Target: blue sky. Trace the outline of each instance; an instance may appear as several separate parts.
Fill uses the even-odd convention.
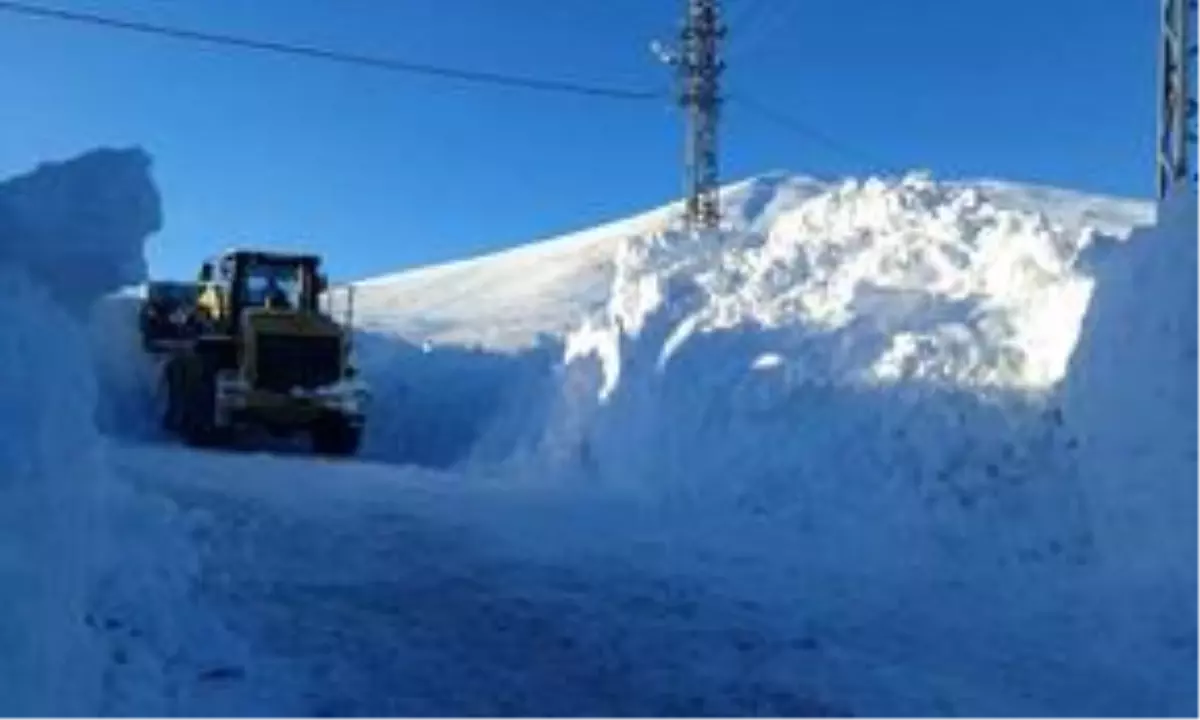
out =
[[[347,279],[470,255],[593,225],[668,202],[681,190],[681,123],[670,101],[624,102],[475,86],[0,14],[0,66],[5,67],[0,176],[22,172],[41,160],[65,158],[98,145],[139,145],[151,152],[164,202],[165,228],[147,247],[153,273],[190,276],[201,258],[214,249],[236,243],[314,248],[328,254],[334,275]],[[926,167],[940,177],[998,177],[1146,198],[1152,194],[1157,2],[1146,0],[861,0],[724,0],[730,27],[727,87],[818,129],[858,152],[843,154],[731,104],[722,129],[722,175],[731,180],[778,168],[827,177]],[[681,0],[30,0],[34,3],[451,66],[637,88],[665,88],[671,77],[647,49],[651,41],[676,32]]]

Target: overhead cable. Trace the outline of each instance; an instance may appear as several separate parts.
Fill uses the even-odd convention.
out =
[[[419,63],[392,58],[366,55],[311,46],[242,37],[220,33],[210,32],[24,3],[16,0],[0,0],[0,12],[75,23],[204,43],[315,59],[388,71],[445,78],[451,80],[532,90],[625,100],[651,100],[666,97],[666,91],[628,89],[602,86],[552,79],[529,77]]]

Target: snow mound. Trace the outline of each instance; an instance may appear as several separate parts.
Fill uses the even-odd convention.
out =
[[[746,507],[807,514],[834,501],[884,510],[904,524],[926,515],[921,508],[932,502],[958,508],[986,507],[998,488],[1028,512],[1071,517],[1078,497],[1069,479],[1047,486],[1024,482],[1050,460],[1059,422],[1045,392],[1058,379],[1087,300],[1088,282],[1071,263],[1091,235],[1058,228],[1041,216],[996,210],[970,189],[941,186],[919,175],[891,182],[846,183],[780,216],[766,237],[752,233],[660,234],[630,240],[620,248],[609,308],[568,338],[558,391],[544,412],[552,419],[539,446],[544,461],[575,463],[596,482],[637,487],[655,478],[647,493],[688,498],[719,497]],[[1037,522],[1042,541],[1065,548],[1086,533],[1076,522]],[[974,533],[987,524],[975,517],[958,528]],[[912,514],[896,512],[904,496]],[[1019,554],[1020,540],[1000,553]],[[1054,336],[1060,345],[1046,348],[1046,335]]]
[[[794,381],[858,383],[920,379],[960,386],[1044,389],[1062,377],[1092,283],[1075,262],[1094,237],[1089,231],[1058,226],[1040,214],[1000,210],[971,189],[939,185],[921,175],[894,181],[850,182],[807,200],[777,219],[767,234],[721,233],[693,237],[676,232],[633,239],[620,247],[609,309],[599,328],[586,328],[571,339],[572,355],[596,350],[605,361],[606,393],[618,382],[621,339],[638,336],[650,318],[668,312],[673,326],[655,362],[662,367],[689,336],[720,330],[753,327],[774,333],[773,365]]]

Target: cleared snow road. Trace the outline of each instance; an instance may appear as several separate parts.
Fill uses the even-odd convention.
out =
[[[798,690],[805,666],[819,663],[816,646],[808,639],[774,640],[730,600],[706,596],[697,588],[637,575],[631,568],[544,566],[507,556],[474,531],[449,519],[458,493],[454,476],[423,471],[257,455],[198,454],[170,447],[118,447],[114,462],[133,481],[167,495],[196,518],[204,562],[202,596],[270,663],[293,667],[303,713],[340,715],[615,714],[847,714],[851,709],[831,706]],[[229,682],[253,683],[254,673],[235,672]],[[293,708],[262,707],[261,713],[294,712]],[[265,689],[246,687],[247,696],[263,697]],[[788,669],[772,681],[768,667]]]
[[[802,578],[794,591],[771,600],[760,585],[767,577],[729,565],[718,550],[731,536],[718,532],[707,546],[684,540],[697,556],[657,556],[638,550],[639,519],[615,517],[602,510],[552,519],[538,499],[470,477],[390,466],[252,454],[196,453],[164,446],[116,446],[113,463],[131,482],[172,499],[194,520],[194,534],[203,558],[198,598],[251,646],[249,667],[226,668],[215,682],[239,713],[305,715],[864,715],[984,714],[1035,715],[1126,707],[1139,682],[1102,663],[1076,665],[1029,637],[1012,648],[978,628],[958,627],[934,605],[910,618],[898,609],[920,610],[929,598],[872,597],[849,570],[843,600],[823,609]]]

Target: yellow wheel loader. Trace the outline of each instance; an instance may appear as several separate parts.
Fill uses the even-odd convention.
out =
[[[191,331],[166,343],[144,336],[142,342],[160,357],[159,409],[162,426],[194,446],[217,446],[234,440],[240,430],[253,427],[267,430],[274,435],[309,434],[315,452],[331,455],[356,454],[362,437],[368,393],[352,362],[352,288],[345,288],[344,318],[335,319],[333,296],[316,256],[239,249],[228,251],[203,264],[196,285],[197,291],[186,322],[177,323]]]

